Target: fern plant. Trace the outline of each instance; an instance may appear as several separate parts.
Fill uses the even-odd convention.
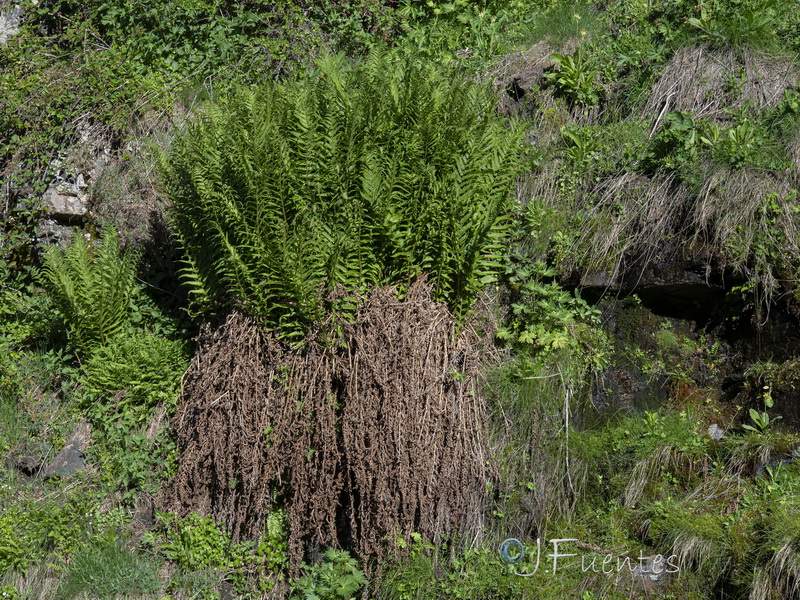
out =
[[[333,55],[321,61],[316,72],[304,79],[266,85],[255,91],[244,90],[207,109],[176,141],[170,154],[162,159],[175,227],[186,253],[185,276],[192,289],[193,306],[198,312],[232,301],[240,302],[287,339],[298,338],[326,313],[325,293],[338,283],[354,291],[385,284],[405,285],[424,271],[434,279],[436,296],[461,314],[471,305],[476,292],[496,275],[508,221],[507,214],[510,192],[519,168],[521,128],[504,122],[492,115],[494,97],[487,87],[460,81],[435,67],[393,62],[377,52],[357,66]]]
[[[59,313],[65,324],[70,337],[79,351],[89,353],[97,347],[107,343],[111,338],[120,333],[126,321],[129,302],[135,283],[135,258],[129,253],[121,253],[118,234],[112,226],[103,229],[101,241],[97,246],[91,246],[82,235],[76,235],[65,252],[52,245],[44,254],[40,279],[56,301]]]

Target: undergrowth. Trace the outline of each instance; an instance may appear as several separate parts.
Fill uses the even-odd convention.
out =
[[[666,326],[624,341],[579,283],[627,290],[649,263],[688,255],[725,276],[727,326],[765,326],[779,308],[797,300],[798,159],[800,14],[789,0],[711,0],[567,2],[555,0],[264,2],[22,2],[27,16],[0,54],[0,597],[9,598],[217,597],[231,592],[243,597],[440,599],[531,598],[791,598],[800,595],[799,441],[772,395],[788,404],[797,378],[797,358],[760,356],[739,379],[717,375],[734,353]],[[382,283],[404,286],[426,271],[451,310],[468,316],[478,291],[493,295],[501,363],[487,373],[483,390],[497,477],[486,483],[480,541],[387,534],[379,542],[392,550],[380,569],[341,549],[289,548],[290,510],[263,492],[273,509],[251,542],[231,540],[225,523],[200,514],[159,514],[142,541],[139,519],[161,484],[174,476],[177,449],[167,430],[193,350],[171,261],[183,260],[197,320],[239,303],[296,342],[331,314],[351,310],[350,297],[328,300],[338,282],[359,293]],[[94,190],[98,211],[66,250],[42,249],[41,195],[60,172],[90,173],[95,152],[120,159]],[[143,254],[121,251],[117,232],[93,222],[111,203],[133,203],[169,192],[174,226],[184,249],[143,239]],[[496,97],[477,81],[520,41],[545,44],[530,91],[517,98],[520,120],[496,116]],[[654,386],[663,383],[664,406],[645,411],[597,409],[613,371],[622,364]],[[94,426],[87,469],[71,480],[41,479],[39,473],[83,419]],[[679,570],[654,589],[632,577],[625,562],[643,555],[667,557]],[[139,162],[141,127],[157,130],[165,151],[166,187]],[[548,571],[553,538],[571,538],[557,576]],[[521,539],[527,555],[512,565],[497,550],[510,537]],[[235,507],[242,474],[220,484]],[[378,447],[363,431],[347,431],[353,445]],[[288,575],[289,555],[307,559],[295,580]],[[302,447],[293,460],[310,462],[321,449]],[[257,434],[279,445],[270,424]],[[510,199],[515,177],[524,171],[515,202]],[[503,94],[515,73],[505,73],[497,88]],[[131,184],[115,181],[132,164]],[[466,376],[448,371],[448,386]]]

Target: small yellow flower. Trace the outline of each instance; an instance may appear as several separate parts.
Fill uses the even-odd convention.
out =
[[[587,33],[588,32],[584,29],[581,29],[580,31],[580,35],[581,37],[585,37]]]
[[[581,19],[581,15],[577,13],[575,13],[574,15],[573,13],[573,18],[575,21],[579,21]]]

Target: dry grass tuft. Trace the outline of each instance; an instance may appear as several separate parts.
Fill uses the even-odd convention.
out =
[[[737,476],[752,477],[758,472],[759,468],[792,454],[797,442],[796,437],[778,432],[771,432],[763,435],[748,435],[740,439],[733,439],[728,442],[729,448],[727,452],[726,467],[729,472]]]
[[[624,492],[623,499],[623,505],[631,507],[637,505],[643,496],[648,483],[658,479],[664,471],[678,473],[684,480],[699,474],[705,466],[701,461],[678,448],[668,445],[660,447],[653,456],[640,461],[635,465],[629,482]]]
[[[602,269],[610,272],[614,281],[633,265],[645,265],[662,249],[661,241],[670,235],[682,230],[687,194],[685,186],[677,182],[673,175],[661,175],[649,178],[631,173],[625,173],[601,183],[591,194],[600,199],[586,212],[586,221],[589,225],[577,243],[574,266],[583,265],[589,270]]]
[[[46,564],[47,560],[40,563],[31,565],[25,574],[12,571],[5,575],[2,583],[6,585],[12,585],[17,588],[24,598],[32,600],[50,600],[57,597],[58,591],[64,576],[63,570],[59,569],[56,565]]]
[[[695,232],[695,241],[710,243],[724,249],[737,231],[745,232],[747,237],[742,240],[748,247],[752,246],[754,237],[759,232],[760,226],[757,213],[763,208],[766,196],[774,194],[783,199],[790,197],[793,189],[789,182],[775,175],[752,170],[721,167],[710,167],[704,175],[704,182],[695,204],[692,219],[692,227]],[[779,221],[787,236],[787,242],[795,241],[797,233],[797,224],[790,214],[794,211],[789,203],[781,206]]]
[[[729,119],[726,109],[740,109],[749,100],[758,110],[776,106],[782,98],[784,90],[797,85],[799,78],[798,69],[791,58],[767,56],[748,49],[739,57],[733,50],[713,50],[702,47],[687,47],[678,50],[664,70],[661,77],[652,90],[643,112],[646,117],[655,117],[658,123],[663,115],[671,111],[685,111],[693,114],[695,118],[706,118],[718,121],[725,121]]]
[[[263,334],[251,319],[235,311],[220,328],[205,334],[187,375],[181,405],[173,423],[181,455],[174,483],[159,499],[160,507],[184,514],[193,511],[225,522],[234,540],[259,537],[274,504],[285,503],[290,522],[289,555],[296,570],[308,549],[316,545],[352,547],[362,557],[375,557],[380,565],[387,549],[386,537],[417,532],[432,540],[461,533],[469,543],[481,539],[487,481],[494,477],[487,451],[484,412],[474,387],[480,361],[477,336],[468,328],[457,336],[455,320],[444,305],[431,300],[431,285],[418,280],[400,302],[394,289],[379,289],[360,301],[355,322],[341,324],[341,345],[324,350],[310,342],[302,352],[284,347],[271,335]]]
[[[699,192],[691,194],[688,187],[671,174],[658,174],[650,178],[631,173],[625,173],[605,180],[593,190],[583,193],[583,198],[592,198],[592,204],[585,209],[581,235],[574,244],[566,269],[582,269],[589,276],[598,272],[605,273],[604,280],[620,282],[657,258],[662,261],[683,247],[694,256],[707,262],[707,273],[712,265],[730,269],[757,286],[756,311],[761,316],[781,289],[781,282],[791,278],[788,269],[800,261],[800,214],[794,186],[785,174],[753,169],[723,167],[709,164],[705,167]],[[557,201],[557,178],[546,176],[528,183],[524,192],[534,193],[549,203]]]
[[[683,565],[693,565],[699,569],[708,568],[716,581],[729,567],[732,559],[726,549],[720,546],[720,540],[707,538],[688,531],[680,531],[674,538],[671,549],[676,558],[676,564]]]
[[[800,187],[800,130],[796,132],[794,137],[787,146],[786,153],[794,168],[791,173],[792,180],[792,185],[796,187]]]
[[[764,305],[768,307],[770,300],[779,289],[781,279],[786,277],[781,269],[800,260],[800,218],[798,214],[796,193],[789,181],[779,175],[744,169],[711,167],[704,177],[704,182],[689,218],[695,244],[706,245],[716,248],[722,263],[747,276],[749,280],[759,283]]]
[[[527,106],[539,103],[533,98],[540,91],[539,86],[545,69],[555,64],[550,57],[556,50],[547,40],[543,40],[522,51],[511,53],[503,57],[494,68],[483,75],[484,80],[489,80],[500,96],[497,107],[498,111],[505,115],[517,114]]]
[[[744,54],[743,60],[746,79],[743,86],[742,95],[742,100],[752,100],[758,109],[773,108],[783,99],[784,91],[797,85],[800,81],[800,72],[795,61],[792,57],[778,57],[750,51]]]
[[[773,556],[764,572],[772,575],[772,583],[777,590],[781,598],[800,598],[800,552],[797,548],[799,540],[795,538],[784,543]],[[756,592],[761,592],[758,600],[767,600],[769,596],[761,586],[754,585],[751,594],[751,599]]]
[[[563,166],[563,162],[557,159],[543,164],[538,172],[524,175],[518,182],[516,189],[516,197],[518,202],[523,204],[532,199],[549,207],[558,207],[560,198],[559,180]]]

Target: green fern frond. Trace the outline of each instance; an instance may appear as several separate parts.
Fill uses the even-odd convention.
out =
[[[356,291],[383,284],[406,285],[421,272],[430,273],[438,296],[461,314],[471,305],[477,291],[500,269],[499,256],[504,242],[511,188],[519,169],[520,129],[493,116],[494,97],[487,87],[460,80],[451,73],[410,61],[394,61],[375,51],[360,64],[351,66],[341,55],[322,58],[315,73],[304,79],[268,84],[255,91],[244,90],[209,108],[178,137],[169,157],[161,162],[172,204],[172,219],[187,256],[184,276],[191,284],[195,311],[233,299],[244,304],[267,326],[294,340],[324,314],[324,297],[338,283]]]
[[[76,235],[64,253],[54,245],[45,252],[39,278],[55,300],[70,337],[81,352],[88,353],[120,333],[127,319],[129,302],[135,283],[135,258],[129,253],[124,255],[120,249],[119,237],[115,229],[109,226],[103,229],[101,239],[93,248],[82,235]]]

